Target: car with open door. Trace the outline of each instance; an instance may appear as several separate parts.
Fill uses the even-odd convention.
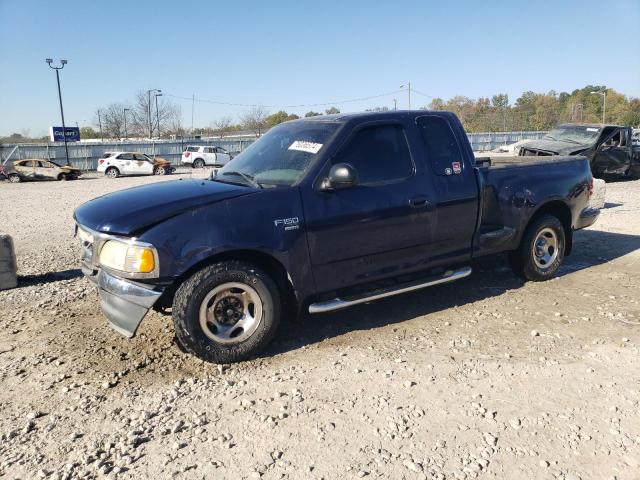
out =
[[[629,127],[614,125],[586,124],[563,124],[554,128],[540,140],[529,141],[519,149],[519,156],[584,155],[589,159],[592,171],[595,177],[626,176],[637,178],[640,174],[640,157],[633,144],[633,130]]]

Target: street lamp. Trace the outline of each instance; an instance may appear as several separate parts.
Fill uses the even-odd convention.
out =
[[[406,87],[408,90],[408,108],[410,111],[411,107],[411,82],[407,82],[407,84],[404,84],[399,87],[401,89]]]
[[[602,91],[593,91],[589,93],[591,94],[595,94],[602,95],[603,97],[603,109],[602,122],[603,126],[605,124],[606,104],[606,88]]]
[[[99,125],[101,141],[104,141],[102,129],[101,117],[101,113],[99,108],[97,111]]]
[[[50,68],[56,70],[57,88],[58,86],[59,100],[62,122],[63,136],[65,149],[66,161],[66,165],[69,165],[69,158],[67,142],[66,131],[63,108],[62,100],[60,83],[59,74],[59,70],[63,69],[65,64],[67,64],[67,60],[62,59],[60,62],[61,66],[57,67],[52,66],[53,60],[54,59],[48,58],[44,61],[46,61]]]
[[[157,120],[157,129],[158,139],[160,139],[160,129],[159,116],[158,101],[158,97],[164,95],[161,93],[155,93],[156,114]]]
[[[152,137],[152,128],[151,105],[151,94],[152,92],[157,93],[161,93],[161,90],[157,89],[149,89],[148,91],[147,89],[148,101],[148,112],[147,110],[148,115],[149,135],[149,139],[153,138]]]

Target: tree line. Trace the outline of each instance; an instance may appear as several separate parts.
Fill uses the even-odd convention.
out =
[[[589,85],[575,91],[558,93],[553,90],[547,93],[525,92],[511,105],[507,94],[498,94],[491,97],[484,97],[473,99],[463,96],[455,96],[445,101],[441,98],[435,98],[423,109],[452,111],[457,114],[468,132],[525,131],[545,131],[560,123],[601,123],[603,119],[603,110],[604,106],[603,95],[590,93],[595,92],[606,93],[605,123],[640,127],[640,99],[628,97],[610,88],[596,85]]]

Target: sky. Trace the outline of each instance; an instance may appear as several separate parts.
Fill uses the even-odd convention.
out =
[[[219,117],[230,116],[235,120],[249,107],[216,104],[204,101],[265,105],[271,113],[281,109],[298,114],[329,107],[308,104],[330,103],[347,112],[382,106],[408,108],[407,92],[398,88],[410,81],[413,89],[411,107],[427,106],[433,96],[446,99],[458,94],[474,98],[505,92],[513,102],[523,91],[571,91],[589,84],[606,86],[629,96],[640,97],[640,0],[600,0],[386,1],[366,0],[278,1],[145,1],[75,1],[0,0],[0,136],[17,132],[34,136],[46,135],[49,125],[61,124],[55,74],[45,63],[45,57],[69,60],[61,74],[66,125],[92,126],[97,122],[96,109],[112,103],[132,102],[137,91],[158,88],[181,106],[184,127],[191,127],[192,94],[196,99],[193,115],[195,127],[211,125]],[[378,95],[384,96],[353,102],[339,102]]]

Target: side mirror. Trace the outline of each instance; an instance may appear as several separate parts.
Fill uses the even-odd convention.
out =
[[[332,166],[326,179],[322,181],[321,188],[323,190],[327,190],[342,189],[352,187],[357,184],[357,172],[351,164],[347,163],[339,163]]]

